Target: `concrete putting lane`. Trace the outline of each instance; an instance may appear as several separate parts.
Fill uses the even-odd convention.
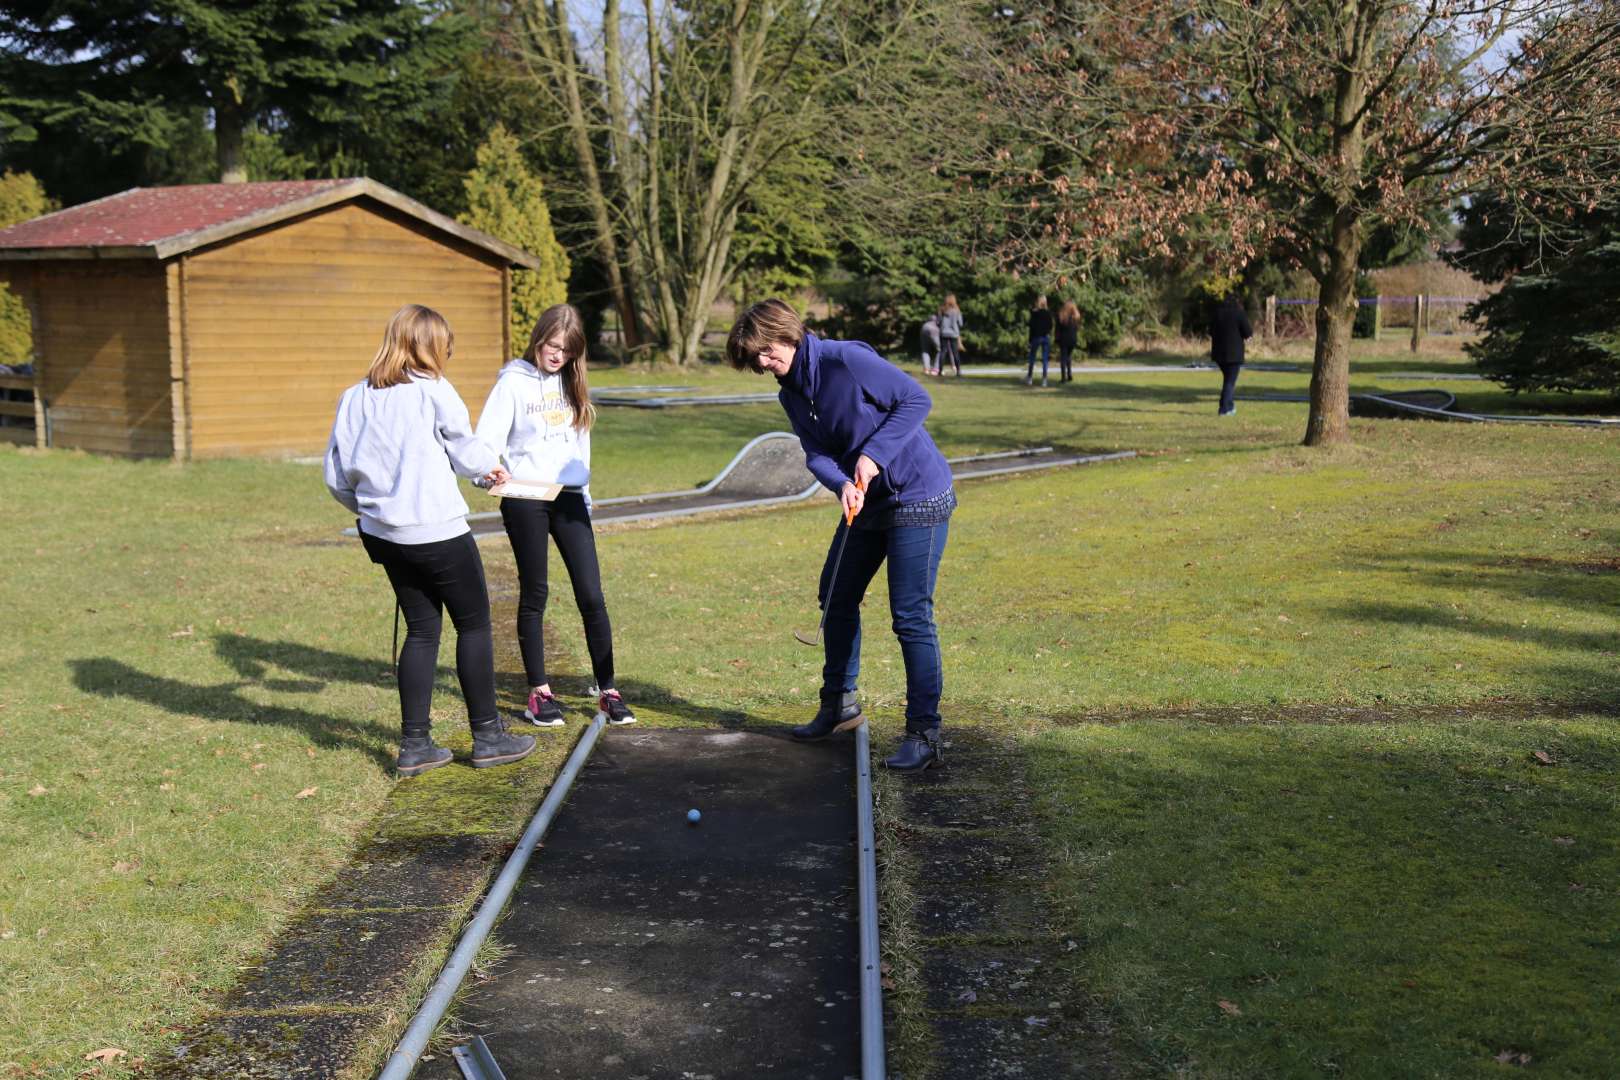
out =
[[[850,1077],[859,1076],[859,954],[853,751],[847,738],[805,746],[775,734],[707,729],[608,729],[530,866],[493,938],[511,949],[492,980],[467,986],[457,1014],[466,1033],[481,1034],[507,1077],[629,1078]],[[423,1063],[415,1076],[443,1080],[461,1076],[447,1052]],[[686,817],[693,807],[703,815],[695,826]]]

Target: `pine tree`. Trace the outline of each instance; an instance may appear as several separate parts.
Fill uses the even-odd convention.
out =
[[[393,118],[408,117],[440,92],[445,58],[463,43],[469,26],[429,0],[237,0],[228,4],[195,0],[32,0],[0,6],[0,125],[8,142],[92,140],[120,153],[134,146],[163,151],[176,138],[188,109],[205,108],[212,114],[219,180],[248,180],[244,140],[257,122],[292,128],[343,125],[352,117],[384,110]]]
[[[36,179],[29,173],[15,173],[8,170],[0,178],[0,229],[33,218],[58,208]],[[24,302],[4,286],[0,286],[0,363],[14,365],[29,362],[32,352],[31,319]]]
[[[538,317],[547,307],[566,301],[570,261],[555,237],[541,179],[528,166],[518,140],[501,124],[495,126],[476,156],[476,165],[464,179],[469,208],[460,221],[538,256],[541,266],[535,271],[522,270],[513,272],[511,320],[513,349],[521,351]]]

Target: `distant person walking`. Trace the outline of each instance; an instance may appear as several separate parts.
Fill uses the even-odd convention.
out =
[[[497,710],[489,598],[479,551],[465,519],[469,509],[458,488],[456,476],[500,483],[508,477],[495,452],[474,435],[465,405],[442,373],[453,348],[450,327],[438,312],[409,304],[392,317],[366,378],[342,394],[326,454],[324,477],[332,496],[356,516],[360,540],[373,562],[383,565],[405,618],[408,632],[396,666],[403,727],[396,771],[410,777],[450,762],[452,752],[433,743],[430,714],[444,608],[457,629],[456,669],[473,735],[472,765],[482,768],[517,761],[534,750],[534,738],[508,734]]]
[[[519,582],[516,632],[530,692],[524,716],[537,726],[558,727],[566,722],[552,689],[546,665],[543,623],[549,592],[548,575],[549,547],[554,542],[566,568],[581,618],[598,696],[598,710],[613,726],[634,723],[636,718],[616,688],[611,626],[603,591],[588,498],[592,429],[597,413],[590,400],[586,367],[587,342],[580,313],[569,304],[548,307],[539,317],[522,356],[505,364],[490,392],[477,428],[478,436],[499,452],[517,481],[562,485],[562,491],[549,501],[515,497],[501,498],[500,510],[517,565]]]
[[[1028,327],[1029,342],[1028,367],[1024,384],[1032,385],[1035,356],[1038,349],[1040,353],[1042,366],[1041,387],[1047,387],[1053,320],[1046,297],[1043,295],[1036,298],[1033,309],[1029,312]]]
[[[865,723],[857,695],[862,633],[860,607],[872,578],[886,561],[891,627],[898,638],[906,675],[906,733],[896,753],[884,760],[887,768],[904,771],[923,770],[941,762],[942,659],[935,622],[933,595],[955,499],[950,467],[923,425],[932,403],[923,387],[862,342],[824,340],[806,332],[794,309],[774,298],[752,306],[739,316],[727,339],[727,357],[735,368],[775,375],[779,385],[779,400],[801,442],[809,471],[841,500],[846,516],[838,522],[820,578],[818,596],[824,611],[824,659],[819,710],[809,723],[792,729],[795,739],[818,740]]]
[[[938,313],[931,313],[922,325],[920,332],[921,352],[924,374],[937,376],[940,372],[939,366],[941,345],[939,318]]]
[[[1060,382],[1072,381],[1071,359],[1077,345],[1081,319],[1079,309],[1073,300],[1065,302],[1056,319],[1056,334],[1060,363]]]
[[[1235,414],[1235,386],[1245,358],[1245,342],[1254,331],[1242,306],[1235,295],[1228,295],[1215,309],[1211,322],[1211,360],[1221,370],[1223,379],[1218,416],[1229,416]]]
[[[962,314],[954,294],[947,294],[939,313],[939,321],[941,344],[940,362],[937,366],[938,374],[943,375],[943,366],[947,359],[951,362],[955,375],[960,378],[960,339],[963,326]]]

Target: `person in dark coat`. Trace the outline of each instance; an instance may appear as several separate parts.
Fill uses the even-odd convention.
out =
[[[1047,386],[1053,319],[1048,306],[1047,298],[1043,295],[1038,297],[1029,315],[1028,327],[1029,339],[1028,367],[1024,384],[1032,385],[1034,363],[1037,349],[1040,353],[1042,368],[1041,386]]]
[[[861,602],[875,573],[886,563],[891,624],[898,639],[906,675],[906,732],[897,752],[884,761],[889,769],[915,772],[941,763],[942,658],[934,616],[934,590],[956,500],[950,467],[923,425],[932,403],[923,387],[864,343],[821,339],[806,330],[793,308],[772,298],[741,312],[727,339],[727,355],[733,367],[776,376],[780,402],[803,448],[809,471],[841,500],[844,512],[829,548],[818,591],[825,617],[821,707],[813,720],[792,730],[794,738],[812,742],[864,723],[856,691],[862,637]]]
[[[1221,417],[1235,414],[1235,385],[1245,359],[1245,340],[1252,336],[1253,330],[1246,313],[1236,297],[1228,295],[1217,307],[1211,320],[1211,361],[1222,371],[1223,381],[1218,413]]]

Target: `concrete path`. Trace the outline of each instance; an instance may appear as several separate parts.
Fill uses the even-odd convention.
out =
[[[859,1074],[858,931],[853,757],[849,740],[804,747],[780,736],[731,730],[608,730],[527,873],[494,937],[511,949],[492,980],[469,988],[458,1014],[466,1033],[481,1034],[507,1077],[665,1078],[770,1076],[832,1079]],[[460,1074],[447,1054],[419,1067],[418,1078],[452,1080]],[[689,807],[704,814],[695,827],[685,820]]]

